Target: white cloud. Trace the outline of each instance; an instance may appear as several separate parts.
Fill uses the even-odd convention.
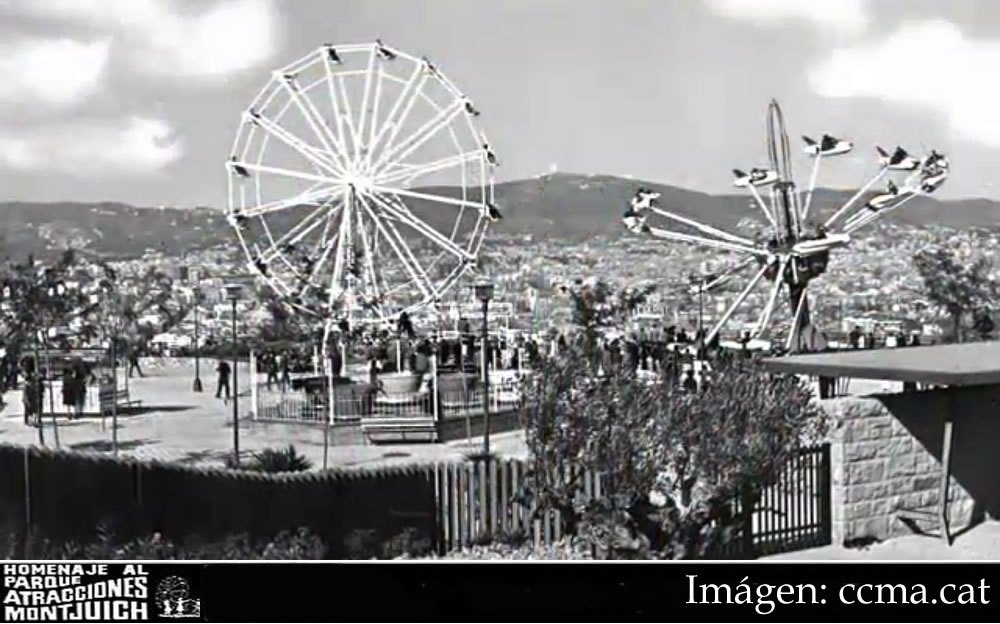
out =
[[[870,19],[867,0],[708,0],[710,6],[719,13],[730,18],[747,20],[764,23],[780,22],[792,20],[804,20],[822,29],[844,34],[854,34],[864,30]]]
[[[911,106],[941,115],[961,138],[1000,148],[1000,124],[996,115],[1000,107],[1000,85],[992,78],[1000,64],[1000,40],[976,40],[965,37],[958,27],[946,20],[929,20],[904,25],[883,39],[838,49],[810,73],[809,79],[814,90],[826,97],[874,98],[891,103]]]
[[[71,107],[98,91],[103,79],[110,49],[110,41],[106,39],[89,42],[84,42],[68,39],[21,38],[0,43],[0,102],[28,105],[37,103],[54,107]]]
[[[126,119],[109,121],[105,120],[78,121],[23,130],[4,128],[0,131],[0,167],[24,173],[59,173],[88,178],[124,175],[143,175],[156,172],[180,158],[183,152],[181,143],[174,138],[170,125],[159,119],[133,117]]]
[[[111,34],[123,42],[122,50],[133,67],[147,74],[186,77],[223,77],[258,65],[272,56],[277,48],[278,15],[272,0],[218,0],[196,13],[185,11],[178,0],[8,0],[3,6],[25,15],[82,24],[94,30]]]

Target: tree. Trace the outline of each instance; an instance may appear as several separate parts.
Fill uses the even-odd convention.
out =
[[[559,509],[566,533],[583,537],[612,555],[624,551],[662,558],[701,558],[729,540],[738,539],[748,517],[733,516],[733,499],[741,497],[748,515],[758,502],[761,490],[778,477],[779,472],[798,447],[824,434],[825,422],[808,389],[792,376],[772,376],[749,360],[720,365],[711,385],[696,394],[683,392],[669,378],[650,384],[617,370],[600,379],[579,373],[580,354],[571,350],[563,356],[547,360],[529,385],[520,409],[533,466],[526,481],[525,502],[539,509]],[[582,498],[582,480],[587,472],[601,474],[601,496],[589,501]]]
[[[171,305],[172,291],[172,279],[154,268],[149,268],[136,283],[127,284],[117,269],[106,263],[93,266],[93,273],[96,278],[92,286],[90,296],[91,306],[86,317],[84,334],[88,342],[96,339],[108,347],[112,380],[117,380],[117,359],[125,345],[138,343],[146,330],[139,322],[145,315],[156,314],[162,318],[173,319],[178,314]],[[114,454],[118,453],[117,422],[117,402],[112,398],[111,412],[112,416],[112,443]]]
[[[30,372],[37,373],[42,365],[40,352],[54,346],[71,347],[72,336],[56,330],[69,328],[74,321],[87,314],[90,304],[82,288],[72,279],[77,262],[76,254],[71,250],[67,250],[49,263],[38,261],[31,255],[22,263],[7,263],[0,270],[0,280],[3,286],[3,304],[0,308],[3,340],[11,362],[19,362],[29,350],[32,355]],[[58,425],[52,408],[53,431],[58,446]],[[39,421],[39,441],[44,445],[44,431]],[[55,404],[51,384],[49,390],[49,404]]]
[[[636,287],[628,287],[617,292],[605,281],[597,279],[579,281],[576,286],[569,291],[572,305],[572,322],[580,330],[583,346],[583,355],[596,366],[595,356],[600,338],[607,330],[627,324],[638,307],[644,303],[656,288],[652,285],[644,285]]]
[[[1000,286],[991,273],[993,266],[989,257],[972,255],[970,246],[958,240],[950,240],[945,243],[918,251],[913,257],[913,263],[923,282],[923,290],[927,299],[944,310],[949,317],[955,341],[961,342],[963,322],[967,315],[990,308],[1000,292]]]

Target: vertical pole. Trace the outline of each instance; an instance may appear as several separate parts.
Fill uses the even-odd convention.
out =
[[[333,369],[333,363],[330,350],[329,320],[327,326],[324,332],[323,349],[322,350],[324,363],[323,367],[326,372],[325,377],[327,388],[327,408],[324,423],[324,434],[323,467],[324,471],[328,468],[329,454],[329,438],[330,428],[336,417],[336,407],[334,377],[337,373]]]
[[[346,377],[347,375],[347,360],[346,339],[343,337],[341,337],[339,346],[341,355],[341,365],[340,370],[336,372],[336,375]]]
[[[250,409],[252,421],[256,421],[258,416],[258,387],[259,383],[258,379],[257,356],[252,348],[249,355],[250,385],[250,390],[251,404]]]
[[[488,458],[490,454],[490,417],[489,394],[490,389],[487,351],[489,348],[488,321],[488,301],[484,299],[482,307],[483,315],[482,347],[483,355],[482,359],[483,375],[483,386],[484,390],[483,397],[484,444],[483,449],[484,455]]]
[[[194,323],[195,359],[195,376],[193,384],[193,391],[198,393],[203,391],[203,386],[200,377],[200,328],[199,303],[199,291],[196,285],[195,294]]]
[[[238,403],[239,397],[238,374],[237,327],[237,301],[234,296],[231,301],[232,307],[232,343],[233,381],[232,388],[233,408],[232,412],[233,422],[233,445],[234,463],[238,468],[240,464],[239,435],[239,412]]]
[[[51,380],[47,380],[48,393],[51,413],[51,418],[53,426],[53,437],[56,450],[60,448],[59,428],[57,419],[56,408],[54,400],[54,389],[53,391],[54,375]],[[45,354],[46,368],[46,378],[53,375],[51,367],[51,358],[48,347]]]
[[[112,387],[111,403],[112,419],[112,447],[114,456],[118,456],[118,449],[117,398],[117,357],[116,346],[117,340],[115,335],[111,340]]]
[[[432,353],[430,363],[432,384],[431,388],[432,394],[432,411],[435,423],[440,421],[438,382],[438,352],[436,348]]]

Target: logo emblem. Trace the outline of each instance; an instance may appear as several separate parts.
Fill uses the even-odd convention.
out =
[[[200,600],[190,596],[190,587],[187,580],[178,576],[170,576],[163,579],[157,586],[155,597],[160,617],[174,619],[201,618],[201,607]]]

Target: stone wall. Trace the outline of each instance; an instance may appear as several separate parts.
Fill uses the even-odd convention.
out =
[[[834,543],[868,539],[883,539],[924,530],[937,533],[935,518],[938,510],[944,417],[948,404],[946,389],[916,392],[833,399],[822,403],[832,419],[832,498]],[[953,534],[985,514],[1000,518],[1000,386],[955,389],[951,485],[949,489],[950,525]],[[905,511],[925,512],[918,516]]]

